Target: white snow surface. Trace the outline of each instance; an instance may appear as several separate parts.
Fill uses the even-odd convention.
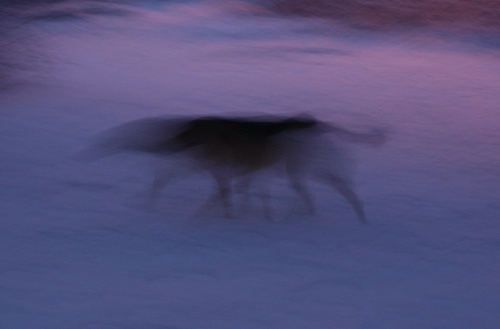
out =
[[[122,17],[90,17],[84,21],[42,22],[32,27],[47,61],[32,82],[0,95],[0,329],[62,329],[103,328],[178,329],[337,328],[341,329],[462,328],[498,329],[500,314],[500,52],[425,36],[350,32],[325,22],[250,14],[233,4],[206,2],[135,8],[133,15]],[[152,157],[123,154],[89,163],[79,161],[76,155],[102,130],[136,119],[166,115],[244,114],[263,113],[289,115],[305,112],[352,129],[380,127],[391,132],[384,147],[353,149],[357,158],[356,189],[365,204],[369,225],[360,225],[346,201],[328,186],[309,181],[318,208],[317,215],[309,216],[283,176],[266,176],[275,220],[266,220],[258,200],[233,220],[212,212],[199,217],[194,215],[213,190],[214,182],[202,171],[183,177],[181,168],[171,168],[181,176],[166,188],[156,208],[144,208],[142,203],[158,162]]]

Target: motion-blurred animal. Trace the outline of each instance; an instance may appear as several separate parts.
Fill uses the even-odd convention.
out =
[[[197,167],[207,171],[214,179],[217,184],[217,190],[200,209],[204,210],[216,204],[222,204],[226,217],[232,217],[232,197],[235,181],[239,181],[241,186],[247,189],[253,176],[259,171],[274,167],[285,172],[292,187],[305,203],[310,212],[314,212],[314,205],[310,194],[305,187],[306,175],[311,174],[335,188],[351,205],[362,223],[367,221],[361,201],[353,189],[348,179],[339,175],[336,169],[323,167],[319,170],[310,170],[310,150],[318,147],[319,136],[327,134],[348,142],[376,145],[382,143],[386,137],[379,131],[367,133],[355,133],[340,127],[320,121],[310,116],[298,116],[286,118],[273,116],[240,118],[235,117],[207,116],[195,118],[154,118],[137,120],[114,128],[104,134],[87,150],[87,154],[96,157],[127,151],[136,151],[154,154],[164,157],[175,155],[181,155],[195,161]],[[170,174],[161,170],[156,176],[149,193],[150,200],[154,201],[169,181]],[[268,208],[267,202],[263,197],[263,204]]]

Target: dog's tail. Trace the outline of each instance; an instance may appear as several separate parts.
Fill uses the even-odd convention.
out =
[[[120,125],[104,131],[97,135],[91,142],[89,146],[77,154],[76,158],[85,161],[93,161],[105,157],[125,152],[134,152],[147,153],[159,155],[165,155],[179,151],[173,143],[173,139],[183,128],[186,125],[187,119],[179,118],[147,118],[133,121]]]

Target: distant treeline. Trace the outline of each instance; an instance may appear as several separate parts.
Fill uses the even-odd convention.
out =
[[[9,6],[14,6],[35,5],[39,5],[49,3],[54,4],[52,3],[57,3],[67,1],[65,0],[0,0],[0,6],[2,7]]]
[[[260,0],[258,1],[271,10],[282,14],[339,19],[361,27],[371,27],[390,28],[396,26],[404,26],[451,25],[474,27],[500,27],[500,0],[495,0]]]

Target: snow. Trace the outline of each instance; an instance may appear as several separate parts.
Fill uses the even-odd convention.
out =
[[[49,67],[28,85],[0,94],[0,142],[3,158],[0,167],[0,329],[142,328],[242,328],[497,328],[500,317],[499,258],[500,132],[500,62],[496,51],[427,36],[424,42],[393,35],[360,36],[317,21],[236,14],[233,6],[225,13],[223,3],[208,11],[207,2],[137,8],[137,14],[123,17],[100,17],[74,22],[40,23],[32,27],[50,60]],[[236,219],[228,220],[214,212],[201,217],[193,215],[214,189],[212,180],[202,172],[180,177],[169,185],[155,209],[145,209],[141,204],[158,162],[153,158],[123,154],[86,164],[75,157],[100,131],[134,119],[164,115],[184,115],[260,113],[291,114],[306,112],[354,129],[381,127],[391,132],[385,146],[352,150],[357,156],[356,189],[365,203],[369,225],[361,226],[346,201],[328,186],[310,182],[318,208],[317,216],[308,216],[283,177],[267,176],[275,217],[273,222],[266,221],[258,201]]]

